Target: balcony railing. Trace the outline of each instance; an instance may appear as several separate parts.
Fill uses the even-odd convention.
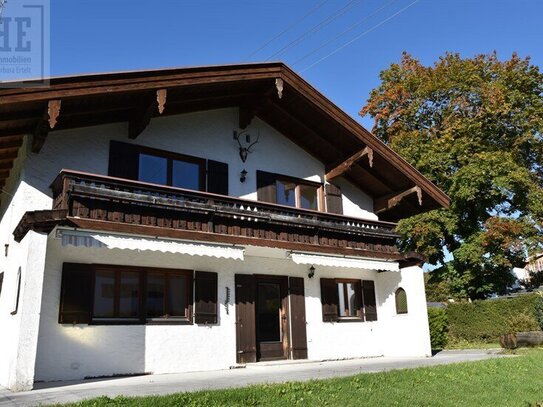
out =
[[[74,171],[62,170],[52,185],[54,210],[66,210],[68,217],[154,227],[288,242],[306,245],[318,245],[392,253],[397,253],[395,223],[366,220],[351,217],[220,195]]]

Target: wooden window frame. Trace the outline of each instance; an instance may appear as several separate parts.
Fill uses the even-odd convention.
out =
[[[295,204],[294,208],[308,210],[312,210],[321,212],[325,212],[324,197],[324,184],[319,182],[312,181],[294,177],[286,175],[274,173],[267,173],[274,178],[276,185],[278,181],[294,183],[296,184],[295,191]],[[301,207],[301,197],[300,186],[307,186],[312,187],[317,189],[317,209],[309,209]],[[275,203],[278,204],[277,195],[277,185],[276,190]],[[288,205],[282,205],[290,207],[292,207]]]
[[[146,324],[150,325],[157,324],[193,324],[193,291],[194,281],[193,270],[144,267],[93,264],[90,265],[92,276],[92,288],[91,293],[92,303],[90,309],[90,320],[89,325],[139,325]],[[115,272],[114,315],[118,315],[118,308],[120,288],[120,273],[125,272],[135,272],[139,273],[139,315],[137,318],[129,317],[118,317],[106,318],[94,317],[94,306],[96,273],[98,271]],[[186,312],[184,317],[158,318],[147,318],[146,302],[147,294],[147,278],[149,273],[156,273],[178,275],[186,277]]]
[[[363,300],[361,292],[355,290],[355,297],[358,302],[359,306],[359,315],[355,316],[340,316],[340,307],[339,300],[337,305],[338,313],[338,318],[337,322],[365,322],[364,316],[363,305]],[[342,283],[344,286],[344,290],[346,290],[346,286],[345,284],[349,283],[354,284],[359,284],[361,287],[361,280],[356,279],[340,278],[336,278],[334,281],[336,285],[336,289],[340,290],[338,284]],[[346,291],[344,291],[344,295],[345,301],[347,298]],[[346,308],[347,311],[350,308]]]
[[[167,159],[167,177],[166,186],[172,186],[173,178],[173,160],[180,161],[199,165],[199,191],[203,192],[207,191],[207,160],[203,158],[158,149],[146,146],[133,145],[138,155],[138,181],[142,181],[139,178],[139,164],[140,154],[148,155]]]
[[[400,287],[395,291],[395,302],[396,314],[399,315],[407,315],[408,313],[408,309],[409,309],[407,301],[407,294],[404,288]],[[398,296],[402,293],[402,291],[405,296],[405,311],[399,309]]]

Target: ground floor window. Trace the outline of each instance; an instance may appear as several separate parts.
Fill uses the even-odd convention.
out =
[[[342,279],[333,279],[321,278],[321,297],[323,317],[323,321],[327,322],[366,321],[373,321],[377,319],[375,292],[374,282],[370,280]]]
[[[395,293],[396,311],[397,314],[407,314],[408,312],[407,298],[405,290],[402,288],[398,288]]]
[[[217,307],[217,273],[183,270],[124,266],[65,263],[63,268],[59,319],[59,323],[126,324],[157,323],[193,323],[193,308],[195,323],[217,323],[218,318]],[[193,290],[195,294],[193,302]]]

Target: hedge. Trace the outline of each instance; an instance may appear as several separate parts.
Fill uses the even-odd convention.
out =
[[[535,316],[535,305],[539,296],[535,294],[529,294],[516,297],[492,300],[482,300],[469,303],[448,303],[447,312],[449,327],[449,338],[452,342],[463,341],[497,342],[502,334],[513,332],[528,331],[540,329]]]
[[[442,349],[446,346],[447,342],[448,320],[446,310],[442,308],[432,308],[428,308],[428,316],[430,332],[431,344],[432,350]]]

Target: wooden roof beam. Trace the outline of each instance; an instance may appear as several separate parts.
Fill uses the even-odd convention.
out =
[[[50,130],[54,129],[58,121],[59,115],[60,115],[61,101],[59,98],[54,100],[49,100],[45,111],[41,119],[39,119],[33,134],[32,145],[31,149],[33,153],[39,153],[45,142],[47,136]]]
[[[155,96],[151,101],[140,108],[135,110],[129,122],[128,129],[128,137],[131,139],[136,139],[146,128],[157,111],[160,115],[164,112],[167,94],[167,89],[157,89]]]
[[[394,194],[379,198],[374,201],[374,212],[377,214],[387,211],[391,209],[400,203],[406,197],[416,193],[417,195],[419,206],[422,206],[422,190],[419,186],[415,186],[400,193]]]
[[[338,165],[333,168],[325,174],[325,180],[330,181],[342,175],[346,172],[350,170],[353,164],[357,161],[366,156],[368,157],[370,167],[373,167],[373,151],[370,147],[365,147],[365,148],[356,153]]]

